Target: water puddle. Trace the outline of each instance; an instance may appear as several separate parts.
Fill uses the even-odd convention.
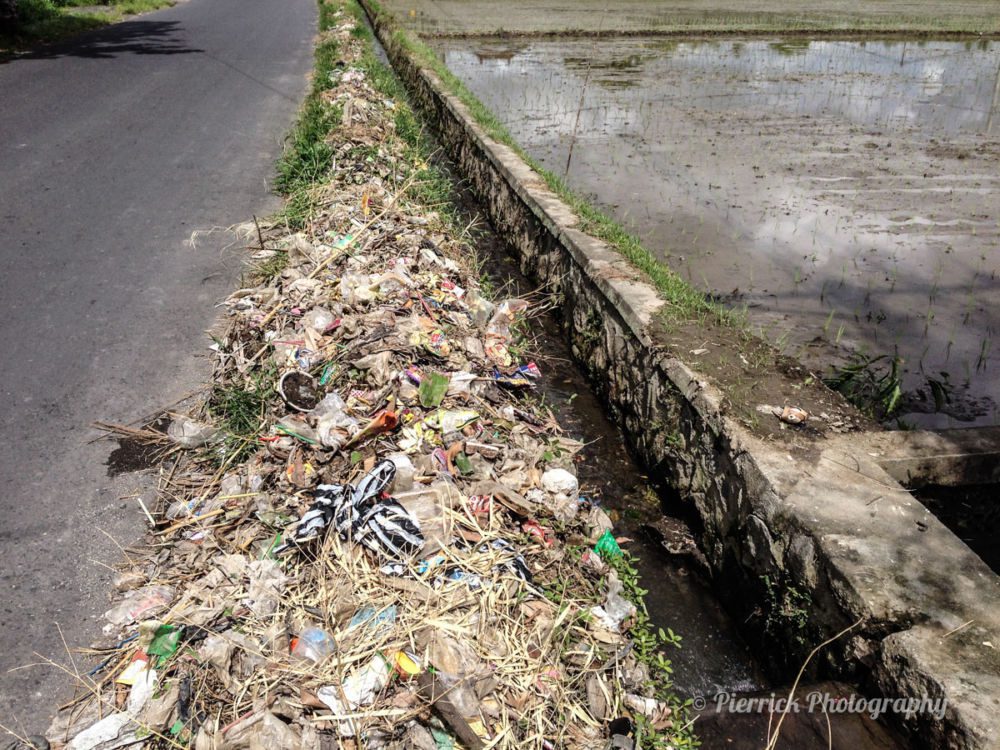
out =
[[[996,209],[1000,172],[1000,42],[745,40],[691,41],[629,38],[558,40],[436,40],[446,63],[499,118],[530,154],[634,230],[655,254],[693,283],[733,306],[746,308],[753,327],[818,371],[847,361],[850,354],[899,356],[905,398],[900,412],[908,426],[949,428],[998,422],[1000,348],[992,341],[1000,320],[1000,226]]]

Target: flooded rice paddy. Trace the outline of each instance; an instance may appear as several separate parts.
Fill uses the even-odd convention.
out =
[[[447,64],[502,121],[530,154],[633,230],[656,256],[695,285],[734,307],[746,309],[752,327],[820,372],[859,357],[898,356],[905,395],[900,414],[911,427],[954,427],[998,423],[1000,343],[993,340],[1000,317],[998,190],[1000,183],[1000,42],[876,41],[604,39],[438,40],[434,43]]]
[[[809,0],[808,4],[795,0],[689,0],[541,0],[499,3],[493,0],[382,0],[381,5],[392,12],[408,29],[424,35],[564,34],[578,32],[605,34],[731,32],[738,30],[779,33],[795,30],[851,31],[970,32],[978,34],[996,34],[1000,29],[1000,8],[994,0],[880,0],[871,3],[860,0]]]

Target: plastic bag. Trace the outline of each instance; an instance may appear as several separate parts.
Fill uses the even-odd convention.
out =
[[[356,360],[351,365],[358,370],[367,370],[369,373],[369,381],[377,386],[381,386],[387,383],[391,379],[392,373],[390,368],[392,356],[392,352],[386,351],[368,355]]]
[[[500,303],[486,328],[485,349],[487,356],[497,364],[505,367],[511,365],[513,360],[508,350],[508,346],[512,338],[511,327],[516,321],[519,314],[528,308],[528,302],[521,299],[507,299]]]
[[[458,371],[451,374],[447,392],[448,396],[472,393],[477,396],[482,387],[476,388],[476,383],[478,376],[473,373],[464,371]]]
[[[591,612],[602,625],[613,632],[619,632],[623,622],[636,613],[636,606],[620,596],[624,588],[615,571],[611,570],[608,575],[608,591],[605,602],[602,606],[591,607]]]
[[[332,685],[321,687],[317,692],[317,697],[330,708],[332,714],[337,717],[352,713],[355,708],[372,704],[384,686],[388,683],[393,668],[381,654],[376,654],[371,660],[348,676],[340,686]],[[351,720],[340,721],[339,728],[341,736],[348,737],[354,736],[354,728]]]
[[[606,560],[621,557],[622,551],[611,530],[607,528],[595,544],[594,551],[602,558]]]
[[[560,468],[547,469],[542,475],[541,480],[543,489],[550,493],[555,494],[575,495],[579,489],[579,484],[577,478],[567,470]]]
[[[349,272],[341,276],[340,285],[340,292],[343,302],[351,306],[355,306],[361,303],[373,301],[375,295],[371,288],[372,284],[372,280],[370,276],[366,274],[360,274]]]
[[[397,268],[397,270],[390,270],[380,276],[374,280],[373,285],[377,287],[380,293],[384,295],[388,295],[413,286],[413,282],[402,268]]]
[[[199,447],[209,442],[219,434],[219,429],[211,425],[199,422],[189,418],[181,416],[173,420],[168,427],[167,433],[171,440],[185,448]]]
[[[556,518],[563,523],[569,523],[576,517],[579,507],[578,496],[579,484],[577,478],[567,470],[560,468],[553,468],[545,471],[541,478],[542,487],[550,494],[553,512]]]
[[[355,436],[360,430],[360,424],[357,419],[347,413],[345,403],[338,393],[332,391],[324,397],[312,412],[312,415],[317,417],[316,424],[316,433],[320,442],[326,447],[338,450],[351,438]]]
[[[149,585],[133,592],[115,607],[105,613],[105,618],[114,625],[123,626],[139,620],[146,619],[157,613],[166,609],[174,599],[175,591],[173,587],[160,585]]]
[[[266,559],[251,561],[247,567],[249,580],[247,596],[243,603],[257,616],[263,618],[273,615],[278,609],[280,598],[288,579],[282,569],[275,561]]]
[[[336,642],[323,628],[311,627],[303,630],[293,642],[291,650],[292,655],[316,663],[321,662],[336,651]]]
[[[496,308],[494,304],[481,296],[478,290],[471,290],[466,297],[467,308],[474,325],[480,328],[484,328],[492,318]]]
[[[335,322],[335,318],[334,314],[325,308],[317,307],[311,310],[302,317],[302,324],[304,328],[313,330],[317,333],[322,334],[331,328]]]
[[[408,492],[413,489],[416,469],[410,458],[405,453],[399,452],[387,456],[388,460],[392,461],[396,470],[395,476],[391,490],[395,494],[397,493]]]

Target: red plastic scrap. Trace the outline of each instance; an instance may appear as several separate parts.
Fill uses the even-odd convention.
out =
[[[540,543],[547,547],[551,547],[555,541],[554,532],[550,529],[541,525],[536,521],[532,519],[522,523],[522,530]]]

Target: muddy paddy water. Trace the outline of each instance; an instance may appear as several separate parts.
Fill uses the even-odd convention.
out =
[[[630,38],[554,40],[434,40],[446,63],[503,122],[528,152],[639,235],[650,250],[693,284],[735,307],[747,309],[752,327],[820,372],[858,355],[902,357],[903,420],[914,427],[956,427],[1000,421],[1000,342],[993,341],[1000,318],[1000,201],[1000,42],[703,40]]]

